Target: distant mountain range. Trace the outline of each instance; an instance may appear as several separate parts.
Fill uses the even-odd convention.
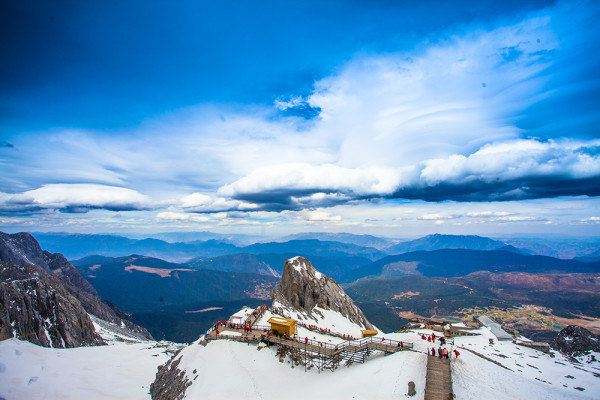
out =
[[[584,257],[600,251],[600,236],[586,237],[572,237],[553,236],[549,237],[510,237],[498,239],[506,243],[514,246],[518,248],[526,250],[533,254],[542,255],[567,259],[578,257]]]
[[[525,250],[495,239],[472,235],[429,235],[418,239],[396,243],[389,239],[371,235],[359,235],[344,233],[305,233],[288,236],[286,241],[259,242],[244,246],[235,245],[215,238],[225,239],[223,235],[206,232],[185,232],[180,234],[174,233],[156,234],[172,239],[214,238],[200,241],[171,242],[154,238],[136,239],[116,235],[45,233],[35,234],[44,248],[64,254],[71,259],[94,255],[117,257],[136,254],[158,258],[172,262],[195,262],[197,269],[235,272],[264,273],[272,270],[279,274],[286,259],[298,255],[310,258],[322,271],[340,282],[348,282],[366,275],[398,273],[395,269],[411,270],[409,265],[395,266],[379,270],[375,262],[389,255],[399,255],[416,252],[446,250],[500,251],[529,256],[532,250]],[[405,255],[395,261],[419,262],[418,272],[424,274],[439,273],[424,265],[433,265],[436,271],[445,270],[447,274],[458,275],[482,268],[496,268],[518,270],[519,266],[514,263],[523,261],[522,268],[530,271],[536,259],[522,259],[509,254],[498,256],[493,253],[463,253],[451,253],[455,259],[443,260],[449,253],[439,253],[440,261],[434,261],[436,254],[425,256],[428,260],[408,260]],[[597,261],[591,246],[594,242],[592,238],[587,240],[587,257],[576,261],[583,262]],[[579,264],[562,264],[551,258],[539,263],[548,262],[560,269],[578,268]],[[386,259],[378,262],[389,264],[395,259]],[[540,265],[538,269],[546,268]]]
[[[235,254],[204,258],[198,258],[188,261],[185,265],[192,269],[199,270],[210,270],[232,272],[242,272],[279,277],[280,273],[276,271],[280,268],[275,269],[255,255],[242,253],[240,254]]]
[[[430,251],[418,251],[389,256],[353,271],[353,278],[356,279],[367,276],[392,276],[416,274],[433,277],[446,277],[463,276],[476,271],[508,272],[513,271],[538,273],[555,271],[560,272],[600,272],[600,263],[586,263],[575,260],[566,260],[543,256],[518,254],[512,251],[502,250],[441,249]]]
[[[224,234],[206,231],[185,231],[181,232],[163,232],[141,235],[133,235],[132,238],[137,239],[151,238],[173,243],[182,242],[192,242],[214,240],[233,244],[237,246],[242,246],[262,241],[266,241],[264,236],[239,234]]]
[[[385,251],[390,254],[398,254],[417,251],[427,251],[443,249],[459,249],[482,250],[505,250],[524,253],[529,253],[497,240],[486,237],[471,235],[453,235],[433,234],[409,241],[399,243],[386,248]]]
[[[151,257],[132,255],[123,257],[90,256],[74,261],[75,265],[90,282],[102,297],[131,314],[134,319],[145,326],[155,338],[179,341],[193,341],[217,320],[225,317],[243,305],[258,305],[267,299],[278,278],[270,274],[247,273],[234,271],[236,268],[224,260],[234,261],[237,256],[225,256],[202,260],[195,260],[188,264],[178,264]],[[228,270],[224,271],[205,268],[207,265]],[[249,260],[244,255],[241,260]],[[252,269],[248,264],[248,272]]]
[[[398,240],[377,236],[364,234],[340,233],[312,232],[300,233],[286,236],[282,238],[282,241],[293,240],[315,239],[323,241],[333,241],[343,243],[352,244],[365,247],[371,247],[379,250],[383,250],[397,243]]]
[[[91,255],[122,256],[132,254],[140,254],[159,258],[171,261],[186,261],[194,257],[205,256],[209,257],[233,253],[238,249],[235,245],[217,240],[212,240],[189,242],[179,242],[173,243],[151,238],[141,239],[132,239],[127,237],[115,235],[46,233],[34,233],[42,247],[54,252],[59,252],[71,260]]]
[[[348,281],[347,272],[385,256],[384,252],[373,248],[331,241],[322,241],[314,239],[279,242],[257,243],[247,246],[239,247],[232,244],[214,240],[171,243],[156,239],[135,239],[114,235],[93,235],[42,233],[36,233],[37,237],[43,247],[64,254],[71,259],[77,259],[91,255],[99,255],[117,257],[135,254],[158,258],[172,262],[187,262],[193,259],[204,260],[226,255],[251,254],[257,257],[252,261],[246,257],[246,261],[253,262],[257,259],[275,271],[281,272],[286,259],[298,255],[308,256],[318,262],[323,272],[341,281]],[[223,258],[220,265],[212,268],[223,271],[239,270],[230,265],[236,262],[236,258]],[[199,268],[206,269],[207,263],[200,262]],[[255,272],[251,263],[247,272]]]

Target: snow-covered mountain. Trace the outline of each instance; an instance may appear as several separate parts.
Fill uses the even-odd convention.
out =
[[[96,334],[88,313],[116,324],[125,326],[144,337],[150,337],[149,333],[143,328],[136,325],[115,309],[102,301],[93,287],[81,275],[77,269],[60,254],[43,251],[37,241],[28,233],[7,234],[0,232],[0,340],[15,337],[48,347],[73,347],[102,344],[102,339]]]
[[[487,327],[468,330],[462,323],[453,327],[466,332],[450,339],[443,345],[422,339],[436,332],[419,326],[400,332],[385,334],[377,330],[373,338],[360,339],[363,330],[371,326],[359,309],[336,283],[313,267],[309,260],[300,257],[287,260],[282,279],[274,293],[272,305],[255,308],[244,307],[187,346],[144,340],[123,326],[90,316],[95,331],[109,345],[62,349],[45,348],[13,338],[0,342],[0,399],[136,399],[171,400],[196,399],[382,399],[407,398],[423,400],[430,381],[431,356],[427,355],[433,346],[459,351],[458,359],[452,355],[449,370],[455,399],[559,400],[563,399],[586,400],[596,399],[600,389],[600,354],[592,352],[574,357],[552,350],[548,353],[525,346],[521,336],[517,341],[501,340]],[[273,335],[268,328],[271,317],[293,318],[298,326],[295,334],[289,337]],[[414,383],[415,394],[408,398],[408,387]]]
[[[266,310],[241,309],[216,331],[211,331],[186,347],[159,370],[151,391],[153,400],[182,399],[294,399],[317,398],[340,399],[386,399],[407,397],[409,381],[415,384],[415,399],[424,399],[429,351],[433,345],[421,335],[432,335],[432,330],[420,328],[389,334],[377,333],[370,343],[400,343],[408,349],[387,355],[383,351],[369,350],[362,362],[341,362],[332,368],[319,368],[319,357],[324,358],[326,353],[312,353],[313,359],[294,350],[293,341],[310,348],[311,344],[338,349],[366,342],[354,340],[369,323],[353,303],[344,304],[345,294],[339,286],[318,271],[305,258],[295,257],[286,262],[282,279],[273,295],[273,304]],[[460,352],[459,357],[451,360],[452,389],[456,399],[593,399],[600,388],[598,360],[584,363],[554,351],[549,354],[508,341],[499,341],[487,327],[471,330],[467,336],[457,336],[442,347]],[[290,317],[298,322],[298,331],[290,342],[247,336],[261,334],[260,330],[273,316]],[[235,328],[247,320],[253,325],[247,334]]]
[[[272,294],[273,306],[280,314],[292,317],[301,321],[306,321],[318,324],[323,323],[323,319],[328,322],[324,315],[338,314],[362,329],[373,328],[362,312],[338,284],[330,278],[315,269],[308,259],[298,256],[285,261],[282,278]]]

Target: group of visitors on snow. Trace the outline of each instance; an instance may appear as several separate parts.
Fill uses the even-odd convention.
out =
[[[450,352],[446,346],[446,338],[443,336],[437,337],[434,332],[429,335],[421,334],[421,339],[435,344],[436,340],[440,341],[438,348],[432,347],[429,349],[428,354],[432,356],[438,356],[439,358],[448,359],[450,358]],[[451,351],[454,353],[455,358],[459,358],[460,352],[456,348]]]

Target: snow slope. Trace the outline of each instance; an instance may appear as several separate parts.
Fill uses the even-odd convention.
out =
[[[450,349],[457,348],[460,353],[460,357],[451,361],[454,397],[459,400],[501,399],[512,400],[567,400],[600,399],[600,361],[579,363],[571,361],[560,353],[553,351],[549,354],[529,348],[517,345],[510,341],[498,341],[491,331],[486,327],[473,331],[479,336],[461,336],[449,341],[446,347]],[[412,342],[416,351],[425,352],[432,347],[432,344],[419,338],[422,333],[428,335],[434,331],[424,329],[418,329],[407,332],[386,334],[382,335],[391,339]],[[489,339],[493,339],[495,344],[489,345]],[[589,355],[581,360],[589,360]],[[500,364],[508,369],[503,368],[495,363]],[[577,387],[585,390],[574,389]]]
[[[418,400],[423,399],[425,379],[425,355],[414,352],[401,352],[386,357],[377,356],[363,364],[356,364],[349,367],[341,367],[332,372],[311,370],[305,372],[303,367],[294,367],[290,364],[278,362],[274,349],[224,340],[211,341],[206,347],[196,344],[190,345],[180,353],[181,361],[179,368],[185,370],[187,377],[193,384],[187,389],[185,399],[290,399],[368,399],[373,400],[405,397],[408,382],[412,380],[416,383],[417,394],[413,399]]]
[[[456,338],[454,345],[472,350],[499,363],[508,369],[503,368],[469,351],[458,349],[461,353],[460,359],[452,363],[453,387],[457,399],[480,399],[484,398],[521,399],[533,400],[538,399],[556,400],[561,399],[600,399],[600,362],[576,364],[557,352],[548,355],[540,351],[517,345],[509,341],[494,341],[493,345],[489,345],[489,338],[496,338],[486,327],[479,330],[480,336]],[[577,387],[585,390],[578,390]]]
[[[43,347],[14,338],[0,342],[0,399],[11,400],[98,400],[103,399],[124,400],[150,399],[148,392],[150,384],[154,379],[158,366],[165,363],[181,345],[173,343],[148,341],[141,339],[124,326],[120,326],[92,317],[97,332],[109,345],[60,349]]]
[[[153,342],[131,343],[117,343],[106,346],[99,346],[64,349],[56,349],[46,348],[14,338],[0,342],[0,398],[8,400],[24,400],[51,399],[70,400],[121,399],[125,400],[148,399],[149,385],[154,379],[158,365],[165,363],[172,355],[166,353],[164,345]]]
[[[350,320],[339,312],[333,310],[316,307],[312,309],[310,314],[302,311],[287,307],[276,301],[273,304],[273,309],[277,311],[276,315],[292,318],[302,323],[316,326],[322,328],[328,328],[335,332],[348,334],[354,337],[358,338],[362,337],[362,331],[365,327]],[[267,325],[268,318],[266,312],[259,322],[260,325]]]

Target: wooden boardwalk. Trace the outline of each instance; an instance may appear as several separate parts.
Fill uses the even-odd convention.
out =
[[[453,399],[452,390],[451,371],[449,359],[441,359],[438,357],[429,355],[427,359],[426,382],[425,393],[424,400],[449,400]]]
[[[220,321],[211,329],[207,333],[199,344],[206,345],[209,341],[222,339],[250,343],[263,341],[267,343],[276,344],[292,349],[299,350],[304,357],[312,357],[316,355],[323,360],[321,367],[328,365],[335,366],[342,361],[349,363],[357,362],[361,363],[365,362],[367,356],[373,351],[379,351],[387,355],[413,348],[413,343],[392,340],[378,337],[372,337],[349,340],[336,344],[298,337],[286,337],[277,335],[267,326],[256,324],[267,309],[267,306],[261,306],[248,316],[242,324],[232,323],[228,321]]]

